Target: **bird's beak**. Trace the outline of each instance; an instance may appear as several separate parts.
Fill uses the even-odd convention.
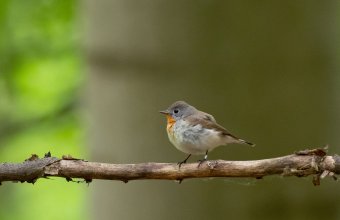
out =
[[[158,111],[162,114],[169,115],[170,112],[167,110],[162,110],[164,111]]]

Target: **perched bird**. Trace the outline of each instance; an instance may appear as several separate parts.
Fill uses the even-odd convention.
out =
[[[246,144],[252,146],[256,145],[248,142],[233,135],[220,125],[218,124],[213,116],[209,114],[199,110],[183,101],[176,101],[165,110],[159,112],[166,115],[167,119],[167,124],[166,129],[170,142],[179,150],[189,155],[182,161],[178,163],[179,167],[188,160],[191,155],[205,155],[203,160],[199,160],[199,167],[202,162],[206,161],[208,156],[208,152],[212,151],[215,148],[222,145],[226,145],[231,143]]]

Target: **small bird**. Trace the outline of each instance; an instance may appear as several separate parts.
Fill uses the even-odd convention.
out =
[[[220,125],[218,124],[213,116],[209,114],[199,110],[183,101],[176,101],[165,110],[159,112],[166,115],[167,119],[167,124],[166,129],[170,142],[179,150],[189,155],[182,161],[178,163],[179,167],[188,160],[191,155],[205,155],[203,159],[199,161],[198,168],[202,162],[207,161],[208,153],[218,146],[234,143],[241,144],[246,144],[252,146],[256,145],[248,142],[233,135]]]

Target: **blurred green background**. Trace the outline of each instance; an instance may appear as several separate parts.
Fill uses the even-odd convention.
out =
[[[115,163],[156,162],[178,162],[186,156],[174,148],[167,139],[164,117],[158,113],[176,100],[184,100],[202,110],[213,114],[219,123],[238,136],[257,144],[256,149],[235,145],[218,148],[209,154],[209,159],[246,160],[276,157],[302,149],[330,145],[330,154],[340,153],[340,116],[340,71],[339,2],[335,1],[324,2],[314,1],[274,2],[198,0],[193,1],[83,0],[38,0],[34,1],[2,0],[0,8],[0,162],[21,162],[33,153],[42,156],[49,151],[56,156],[67,154],[95,161]],[[223,218],[240,219],[340,219],[338,182],[326,178],[318,188],[313,186],[310,178],[284,178],[276,176],[261,180],[245,179],[230,179],[186,180],[180,185],[170,181],[133,181],[126,184],[116,181],[94,181],[87,188],[86,184],[67,183],[64,179],[38,180],[35,185],[3,183],[0,187],[0,219],[219,219]],[[191,162],[200,157],[192,157]]]
[[[85,77],[83,73],[80,45],[81,32],[79,26],[79,2],[75,0],[40,0],[36,1],[2,0],[0,6],[0,162],[20,162],[34,153],[42,156],[49,151],[55,156],[59,157],[64,154],[76,155],[82,157],[86,156],[86,144],[84,140],[84,133],[83,112],[79,106],[79,100]],[[33,186],[29,184],[3,184],[0,188],[0,219],[60,219],[60,209],[64,219],[80,219],[84,217],[84,186],[76,184],[68,184],[64,179],[40,180]]]

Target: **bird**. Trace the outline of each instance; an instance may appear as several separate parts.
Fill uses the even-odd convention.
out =
[[[165,110],[159,112],[166,115],[167,123],[166,129],[170,142],[179,150],[189,155],[182,161],[178,162],[179,168],[189,159],[191,155],[204,155],[203,159],[199,161],[198,168],[208,157],[208,153],[219,146],[235,143],[238,144],[245,144],[253,147],[256,145],[252,143],[239,138],[232,134],[226,129],[217,123],[215,119],[212,115],[197,109],[184,101],[176,101]]]

